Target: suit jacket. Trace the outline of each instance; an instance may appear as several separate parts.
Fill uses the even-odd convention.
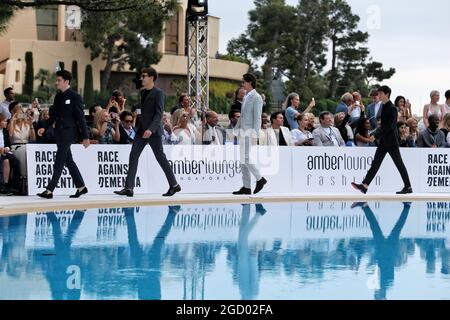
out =
[[[241,136],[245,134],[245,136],[249,136],[250,131],[253,137],[258,138],[259,132],[261,128],[261,118],[263,105],[263,101],[261,96],[255,91],[257,90],[253,90],[247,94],[242,104],[241,111],[241,116],[236,125],[235,130]]]
[[[141,136],[146,130],[150,130],[152,134],[158,136],[162,136],[163,134],[162,117],[164,108],[165,98],[164,94],[162,90],[156,87],[150,90],[150,91],[145,98],[145,100],[141,102],[141,114],[139,118],[139,123],[137,129],[137,134]],[[141,93],[144,94],[144,91]]]
[[[55,124],[55,129],[54,129],[56,141],[63,141],[69,143],[77,142],[80,139],[84,140],[89,138],[83,107],[84,105],[81,96],[76,92],[70,88],[64,92],[58,92],[55,97],[53,107],[50,108],[50,117],[46,124],[46,129]]]
[[[439,148],[445,148],[446,146],[446,138],[444,133],[440,130],[439,129],[437,133],[433,138],[428,128],[419,133],[417,143],[417,147],[422,148],[432,148],[433,145],[435,145]]]
[[[212,127],[207,124],[206,125],[203,137],[203,144],[206,145],[211,145],[213,140],[213,132]],[[214,139],[218,139],[219,143],[219,145],[224,145],[226,140],[226,131],[219,125],[218,124],[215,128],[216,132],[216,135]]]
[[[382,105],[381,118],[381,128],[375,132],[375,139],[379,140],[379,146],[387,148],[399,148],[399,136],[397,124],[398,118],[398,110],[390,100],[386,104]]]
[[[376,129],[377,127],[377,119],[380,115],[381,116],[382,107],[381,105],[378,111],[378,114],[375,114],[375,108],[377,104],[378,103],[371,103],[367,108],[367,116],[369,119],[371,126],[372,130]]]
[[[321,126],[313,131],[314,145],[315,146],[335,146],[330,136],[329,135],[329,128],[326,129]],[[340,147],[344,147],[346,145],[338,129],[334,127],[331,127]]]
[[[130,144],[133,142],[134,138],[132,140],[128,134],[128,133],[122,125],[121,123],[119,126],[120,138],[119,142],[116,143],[119,144]],[[137,130],[133,127],[132,129],[135,131]]]
[[[270,127],[270,128],[263,130],[260,131],[259,138],[259,145],[264,146],[277,146],[279,145],[279,141],[277,139],[276,134],[273,128]],[[294,146],[292,139],[291,133],[287,127],[281,126],[280,129],[280,134],[282,134],[284,139],[286,142],[287,146]]]

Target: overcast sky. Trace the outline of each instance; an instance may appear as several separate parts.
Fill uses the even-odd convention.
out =
[[[368,46],[374,59],[383,63],[387,67],[393,67],[397,69],[396,75],[385,83],[393,88],[394,100],[396,95],[404,95],[412,101],[414,113],[421,113],[424,104],[429,102],[429,93],[435,89],[441,91],[441,103],[444,103],[444,92],[450,88],[450,38],[448,34],[450,30],[450,1],[438,0],[417,1],[395,0],[380,0],[376,1],[360,0],[347,0],[354,12],[361,17],[360,29],[369,32],[370,36]],[[252,0],[209,0],[209,9],[211,14],[221,18],[220,27],[220,52],[225,53],[227,43],[230,39],[244,32],[248,23],[248,11],[254,7]],[[295,5],[299,0],[286,0],[288,4]]]

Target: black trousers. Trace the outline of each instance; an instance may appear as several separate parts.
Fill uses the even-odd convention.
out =
[[[5,159],[9,161],[11,173],[10,174],[9,187],[13,188],[14,189],[19,190],[20,180],[20,163],[19,161],[14,154],[10,153],[6,153],[6,154],[1,156],[0,163],[1,165]],[[0,168],[1,171],[3,169],[1,168]]]
[[[381,146],[377,148],[375,155],[374,160],[370,169],[366,177],[363,182],[363,184],[370,185],[379,170],[382,163],[387,153],[389,153],[395,165],[400,173],[402,179],[405,187],[411,187],[411,185],[406,167],[405,166],[402,159],[399,147],[387,147]]]
[[[166,178],[168,181],[170,187],[174,187],[178,184],[175,177],[172,169],[168,161],[164,152],[161,136],[157,135],[153,135],[148,139],[144,139],[137,134],[133,142],[131,151],[129,159],[129,168],[126,180],[126,188],[130,189],[134,189],[139,159],[142,152],[147,144],[151,147],[157,161],[165,174]]]
[[[72,143],[68,142],[57,142],[57,150],[56,157],[54,165],[54,169],[52,178],[46,189],[53,192],[57,185],[62,174],[64,166],[67,167],[77,189],[85,186],[85,184],[78,168],[72,157],[71,148]]]

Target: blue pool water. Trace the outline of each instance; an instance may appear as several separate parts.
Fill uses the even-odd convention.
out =
[[[317,299],[450,299],[450,203],[420,202],[409,204],[390,202],[380,202],[351,208],[352,203],[340,202],[247,205],[226,205],[122,208],[79,211],[38,212],[0,218],[0,299],[227,299],[286,299],[290,300]]]

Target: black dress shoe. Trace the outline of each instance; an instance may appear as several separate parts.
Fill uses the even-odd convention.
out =
[[[366,194],[368,190],[363,184],[359,184],[353,183],[351,184],[353,188],[360,191],[364,194]]]
[[[267,182],[268,181],[264,178],[260,178],[262,179],[257,182],[254,192],[252,193],[255,194],[256,194],[260,192],[263,188]]]
[[[256,211],[256,212],[260,214],[262,216],[266,214],[267,212],[267,211],[262,204],[257,204],[255,205]]]
[[[401,195],[406,194],[412,194],[413,192],[412,188],[410,187],[406,187],[404,188],[400,191],[395,194]]]
[[[118,191],[114,191],[114,195],[115,194],[122,196],[133,197],[134,193],[134,191],[130,189],[126,188],[122,189],[124,190]]]
[[[51,193],[46,190],[44,192],[36,194],[38,195],[36,196],[38,196],[45,199],[52,199],[53,197],[53,193]]]
[[[88,193],[88,191],[87,187],[84,187],[81,191],[77,190],[75,194],[70,196],[70,198],[79,198],[80,196]]]
[[[251,195],[251,189],[243,187],[239,191],[233,192],[233,195]]]
[[[176,193],[181,191],[181,189],[180,185],[178,185],[174,187],[170,187],[167,193],[163,194],[162,196],[166,197],[170,197],[176,194]]]

